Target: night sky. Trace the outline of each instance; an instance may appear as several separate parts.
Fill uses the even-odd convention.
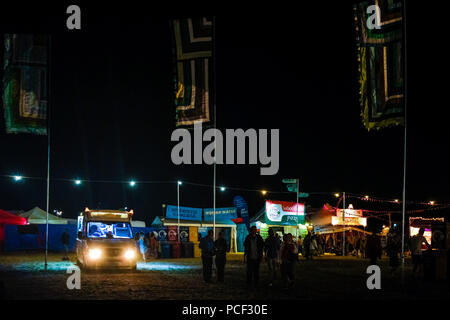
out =
[[[0,12],[0,33],[50,33],[52,37],[51,104],[51,178],[123,181],[134,179],[138,182],[134,189],[123,183],[83,183],[80,187],[65,181],[51,181],[50,210],[63,210],[63,216],[73,218],[86,206],[93,208],[116,209],[126,206],[135,210],[135,219],[151,222],[153,217],[162,213],[162,204],[176,204],[176,179],[209,185],[213,183],[213,167],[205,165],[173,165],[169,156],[174,143],[169,140],[175,126],[172,74],[173,70],[171,32],[168,22],[174,17],[216,15],[217,127],[224,132],[226,128],[280,128],[280,170],[276,176],[260,176],[260,165],[217,165],[217,185],[286,192],[282,178],[300,178],[301,192],[338,192],[345,191],[382,197],[401,198],[403,173],[403,126],[368,132],[362,125],[358,92],[357,54],[351,2],[336,1],[297,6],[252,6],[229,2],[221,8],[164,10],[126,1],[123,5],[95,6],[81,1],[82,31],[66,30],[66,3],[35,7],[19,5]],[[408,119],[407,199],[449,201],[448,186],[450,175],[446,153],[450,136],[447,117],[448,69],[443,12],[411,2],[408,8]],[[0,141],[0,175],[18,174],[41,178],[14,183],[10,178],[0,177],[0,209],[28,210],[35,206],[46,208],[47,137],[31,135],[6,135],[1,108]],[[181,205],[197,207],[213,207],[212,188],[184,184],[181,188]],[[248,202],[251,217],[264,205],[264,197],[258,192],[228,190],[217,193],[217,206],[232,206],[233,195],[242,195]],[[316,207],[326,202],[337,203],[332,196],[311,196],[306,202]],[[268,193],[267,199],[295,201],[295,195]],[[174,181],[170,184],[139,184],[139,180],[154,181]]]

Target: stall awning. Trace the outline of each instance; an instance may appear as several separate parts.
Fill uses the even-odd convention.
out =
[[[208,227],[213,227],[213,222],[211,221],[196,221],[184,220],[180,220],[179,225],[182,226],[187,226]],[[229,227],[236,228],[236,224],[230,219],[225,219],[227,220],[217,220],[215,224],[216,227]],[[161,222],[163,226],[178,226],[178,221],[177,219],[173,219],[161,218]]]
[[[322,234],[339,233],[345,231],[354,231],[367,234],[372,234],[372,232],[369,232],[359,228],[355,227],[347,226],[349,227],[338,226],[329,225],[325,226],[315,226],[314,228],[314,232],[318,234]]]

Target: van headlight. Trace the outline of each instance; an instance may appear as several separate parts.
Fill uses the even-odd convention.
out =
[[[94,249],[89,249],[88,254],[90,259],[95,260],[99,259],[101,257],[102,253],[102,251],[101,250],[97,248],[92,248]]]
[[[127,260],[131,260],[135,258],[136,256],[136,251],[132,249],[127,249],[125,252],[125,257]]]

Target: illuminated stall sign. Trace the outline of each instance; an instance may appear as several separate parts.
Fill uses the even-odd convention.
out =
[[[304,217],[305,207],[303,203],[299,203],[282,201],[277,201],[268,200],[266,203],[266,209],[265,220],[268,225],[284,225],[288,226],[297,225],[304,222]]]
[[[226,208],[216,208],[215,210],[215,214],[216,220],[232,219],[236,219],[237,217],[237,211],[236,207],[230,207]],[[214,219],[214,213],[213,215],[214,209],[212,208],[206,208],[208,209],[204,209],[204,220],[207,221],[213,221]]]
[[[367,226],[367,218],[363,217],[348,217],[346,212],[345,222],[341,214],[341,216],[332,216],[332,222],[331,220],[332,225],[337,225],[356,226]]]
[[[345,209],[345,217],[363,217],[363,211],[361,210],[349,209]],[[343,209],[337,209],[336,215],[339,217],[342,217],[343,213]]]
[[[181,207],[180,205],[179,210],[179,216],[180,220],[202,221],[202,210],[201,208]],[[166,211],[166,218],[173,219],[178,219],[178,206],[168,205],[167,204]]]

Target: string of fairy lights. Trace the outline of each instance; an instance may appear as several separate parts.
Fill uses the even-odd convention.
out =
[[[166,180],[162,181],[152,180],[136,180],[132,179],[128,180],[106,180],[86,179],[74,178],[76,179],[60,178],[51,178],[52,181],[67,182],[74,184],[76,186],[80,186],[84,183],[100,183],[127,184],[133,189],[136,185],[147,184],[168,184],[189,185],[208,188],[214,188],[214,186],[210,184],[206,184],[188,181],[176,180]],[[425,205],[426,208],[411,210],[407,210],[407,213],[418,213],[431,210],[436,210],[450,208],[450,203],[442,202],[437,203],[435,200],[427,201],[420,201],[408,200],[405,204],[412,205]],[[247,192],[256,192],[265,196],[269,194],[292,194],[293,192],[289,191],[269,190],[262,188],[250,188],[226,186],[221,185],[215,187],[222,192],[229,190]],[[402,204],[402,201],[398,199],[376,197],[367,195],[346,192],[344,197],[351,199],[351,198],[363,201],[390,204]],[[22,182],[25,180],[46,180],[46,178],[41,177],[37,177],[17,175],[0,175],[0,177],[10,179],[15,182]],[[401,210],[380,210],[358,209],[371,216],[397,213],[401,213]],[[332,196],[342,201],[343,193],[335,192],[308,192],[308,195],[313,195]]]

